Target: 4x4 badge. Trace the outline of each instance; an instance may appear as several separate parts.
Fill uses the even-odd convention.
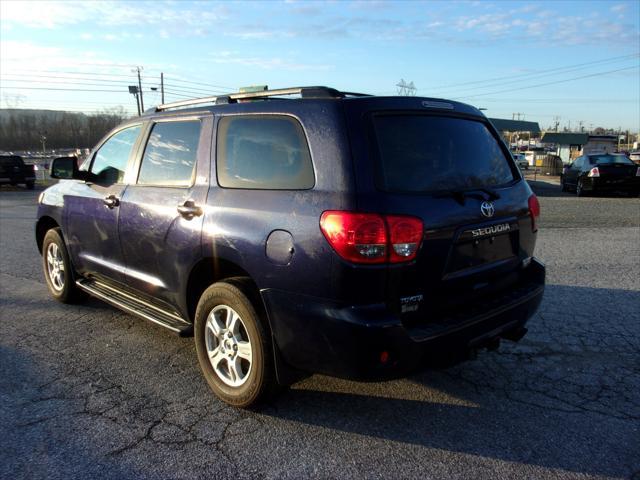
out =
[[[481,205],[481,211],[482,215],[488,218],[489,218],[493,217],[495,213],[495,209],[493,203],[491,202],[484,201]]]

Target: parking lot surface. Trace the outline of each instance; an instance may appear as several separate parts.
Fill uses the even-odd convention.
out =
[[[0,189],[0,478],[361,478],[640,478],[640,200],[624,198],[579,198],[559,192],[559,187],[543,181],[534,185],[541,195],[542,219],[536,254],[548,265],[547,290],[540,310],[529,323],[529,333],[519,344],[503,343],[499,352],[481,352],[476,360],[443,369],[433,368],[404,380],[362,384],[315,375],[304,380],[256,412],[236,410],[221,403],[210,392],[198,369],[193,339],[181,338],[93,299],[76,306],[58,304],[47,294],[33,232],[38,192]]]

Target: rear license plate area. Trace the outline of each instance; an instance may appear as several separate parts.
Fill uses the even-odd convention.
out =
[[[463,230],[453,245],[446,270],[447,274],[512,258],[517,254],[518,236],[518,224],[514,220],[501,223]]]

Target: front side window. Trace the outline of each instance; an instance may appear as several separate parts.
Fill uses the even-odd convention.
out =
[[[194,168],[196,163],[201,127],[201,121],[178,121],[155,123],[145,149],[138,179],[138,184],[147,185],[180,186],[191,186]]]
[[[378,188],[384,191],[406,193],[418,193],[493,187],[503,185],[514,181],[514,173],[511,168],[509,160],[497,140],[483,122],[452,117],[402,114],[387,114],[373,116],[373,123],[378,150],[378,159],[376,171],[376,181]]]
[[[313,187],[315,181],[310,153],[303,130],[298,121],[288,116],[276,115],[262,115],[258,116],[231,116],[222,118],[219,122],[217,140],[217,169],[218,181],[221,187],[255,189],[292,190],[308,189]]]
[[[90,172],[94,174],[97,183],[109,185],[123,181],[126,168],[131,152],[141,130],[141,125],[131,126],[118,132],[108,139],[100,148],[96,154]]]

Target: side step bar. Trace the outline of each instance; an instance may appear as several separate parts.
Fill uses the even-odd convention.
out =
[[[129,313],[164,327],[176,333],[182,337],[192,336],[193,331],[192,325],[184,320],[175,313],[165,311],[160,308],[121,290],[94,279],[88,279],[84,278],[76,281],[77,286],[91,295]]]

